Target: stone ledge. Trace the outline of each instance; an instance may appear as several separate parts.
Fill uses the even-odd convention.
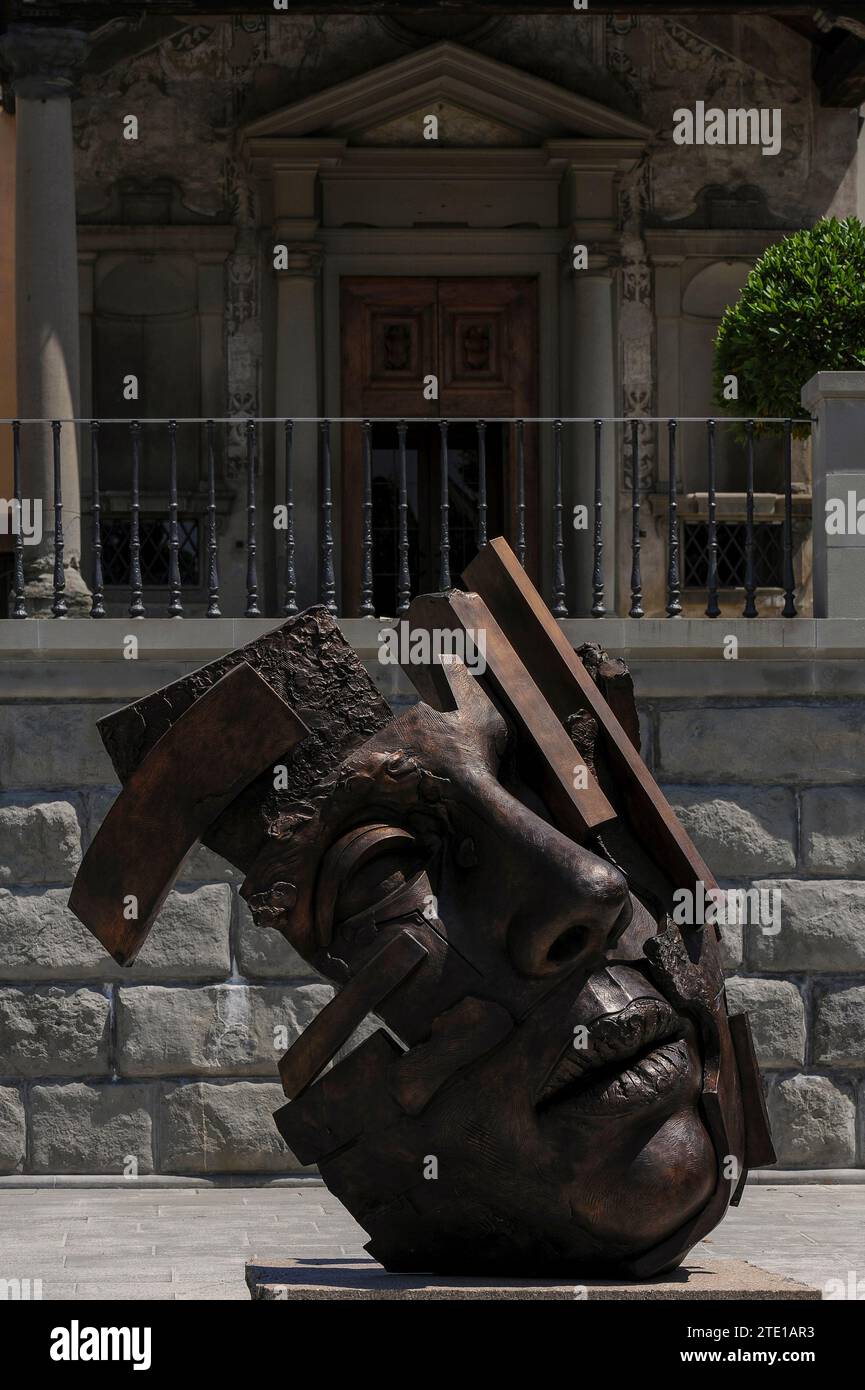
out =
[[[372,1259],[345,1260],[324,1266],[320,1263],[293,1260],[281,1267],[246,1264],[246,1280],[253,1301],[596,1301],[767,1300],[820,1301],[820,1290],[758,1268],[747,1261],[693,1261],[658,1279],[638,1283],[600,1280],[546,1281],[459,1279],[441,1276],[389,1274]]]
[[[315,1173],[296,1172],[277,1176],[270,1173],[260,1174],[183,1175],[158,1173],[142,1174],[133,1179],[123,1177],[120,1173],[94,1174],[43,1174],[21,1173],[0,1175],[0,1189],[38,1190],[97,1189],[122,1189],[128,1192],[149,1189],[237,1189],[325,1187],[324,1180]]]
[[[562,628],[573,647],[592,640],[629,662],[640,699],[842,699],[865,695],[865,620],[831,619],[628,619],[563,619]],[[0,619],[0,699],[13,702],[73,700],[93,704],[102,701],[128,703],[278,626],[282,619],[168,619],[155,617],[137,621],[128,618],[13,621]],[[369,668],[381,692],[390,699],[413,695],[413,685],[399,668],[377,663],[378,634],[388,619],[340,619],[343,634]],[[131,631],[139,640],[138,660],[123,659],[121,642]],[[731,634],[740,641],[737,661],[723,659],[722,641]],[[62,681],[58,684],[58,662],[62,667]]]
[[[770,1168],[748,1171],[747,1185],[774,1186],[823,1185],[841,1186],[865,1185],[865,1167],[840,1168],[816,1169],[811,1168],[791,1169],[776,1169]]]
[[[0,1190],[8,1189],[123,1188],[202,1188],[325,1187],[324,1180],[313,1171],[309,1172],[219,1174],[215,1175],[189,1174],[183,1175],[159,1173],[141,1175],[133,1181],[115,1173],[81,1174],[48,1174],[14,1173],[0,1174]],[[865,1185],[865,1167],[841,1169],[823,1169],[751,1170],[748,1175],[748,1184],[767,1186],[832,1185],[836,1186]]]
[[[723,639],[733,634],[739,641],[740,660],[808,658],[830,655],[860,661],[865,643],[865,620],[842,618],[717,618],[654,618],[634,619],[610,617],[602,619],[574,618],[561,620],[562,629],[574,647],[589,641],[601,642],[607,649],[628,659],[633,656],[659,660],[687,653],[690,658],[722,659]],[[72,657],[123,661],[122,640],[130,632],[139,639],[139,661],[186,660],[199,664],[249,642],[280,625],[284,618],[168,618],[155,616],[139,620],[124,618],[13,621],[0,619],[0,651],[9,658]],[[338,621],[344,636],[362,656],[373,657],[378,649],[378,633],[394,619],[343,618]]]

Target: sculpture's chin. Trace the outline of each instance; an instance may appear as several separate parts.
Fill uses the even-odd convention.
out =
[[[694,1106],[678,1110],[651,1137],[628,1168],[617,1176],[615,1189],[599,1193],[590,1215],[593,1236],[616,1247],[621,1257],[634,1258],[671,1237],[704,1208],[715,1189],[718,1173],[717,1158],[709,1135]]]
[[[597,1164],[556,1194],[557,1202],[550,1208],[547,1187],[539,1188],[535,1205],[526,1186],[519,1204],[485,1207],[479,1192],[472,1201],[462,1194],[441,1208],[435,1231],[417,1229],[408,1245],[395,1246],[374,1233],[368,1249],[388,1270],[471,1276],[575,1279],[597,1277],[627,1277],[630,1264],[670,1239],[706,1206],[715,1188],[718,1170],[713,1144],[694,1104],[680,1108],[666,1119],[634,1151],[630,1163],[606,1162],[603,1147],[599,1142]]]
[[[539,1109],[539,1131],[559,1154],[565,1146],[575,1155],[577,1172],[567,1193],[572,1211],[589,1239],[583,1242],[576,1232],[573,1250],[576,1259],[599,1246],[615,1252],[615,1262],[625,1263],[669,1239],[703,1209],[715,1191],[718,1175],[718,1157],[698,1109],[702,1080],[702,1066],[694,1029],[689,1025],[683,1038],[661,1043],[659,1047],[623,1062],[620,1068],[602,1074],[597,1082],[561,1092],[556,1102]]]

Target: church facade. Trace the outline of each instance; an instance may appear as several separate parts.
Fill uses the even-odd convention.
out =
[[[627,613],[635,466],[639,494],[645,612],[663,612],[669,524],[667,416],[680,418],[676,457],[685,611],[702,612],[700,537],[706,534],[706,417],[719,413],[712,386],[712,338],[761,251],[793,229],[860,211],[859,116],[851,97],[827,99],[814,77],[815,36],[771,16],[581,14],[459,18],[269,14],[114,22],[81,33],[79,50],[9,35],[3,49],[22,126],[42,73],[71,120],[76,246],[61,246],[63,225],[45,226],[36,240],[46,260],[78,259],[77,293],[46,297],[47,314],[75,314],[80,334],[66,334],[68,412],[88,421],[178,420],[173,442],[161,426],[143,427],[140,471],[144,602],[163,612],[169,589],[163,554],[170,448],[176,448],[184,612],[206,612],[209,455],[215,453],[215,511],[222,612],[243,613],[248,559],[248,418],[256,419],[257,579],[263,612],[279,612],[284,602],[284,542],[274,510],[286,501],[286,420],[291,420],[294,588],[300,605],[326,593],[345,615],[371,610],[364,539],[373,541],[372,610],[392,614],[399,600],[399,420],[406,419],[407,542],[411,590],[436,588],[441,575],[442,457],[446,457],[450,572],[471,556],[482,503],[487,531],[517,538],[533,576],[552,595],[561,558],[568,614],[591,611],[596,449],[604,520],[603,575],[607,612]],[[106,612],[127,611],[131,445],[124,423],[103,425],[99,452]],[[68,522],[65,560],[80,553],[84,583],[92,584],[92,468],[86,426],[63,440]],[[759,611],[781,607],[776,563],[783,508],[780,444],[757,444],[757,516],[766,567]],[[745,514],[744,453],[729,429],[719,433],[717,490],[732,604],[742,610],[735,551]],[[796,446],[794,504],[796,580],[808,612],[808,452]],[[45,400],[19,341],[19,416],[51,417],[62,412]],[[62,182],[55,128],[42,122],[51,177]],[[484,496],[479,481],[477,419],[485,420]],[[322,419],[327,419],[328,493],[322,497]],[[31,470],[50,474],[49,440]],[[364,494],[365,449],[370,451],[372,494]],[[587,421],[556,432],[557,416]],[[453,422],[442,454],[441,419]],[[658,420],[631,430],[630,417]],[[208,442],[205,419],[221,422]],[[592,420],[610,421],[597,440]]]

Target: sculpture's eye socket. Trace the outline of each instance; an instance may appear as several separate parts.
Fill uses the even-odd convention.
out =
[[[327,939],[335,926],[344,926],[375,910],[376,916],[398,907],[420,905],[430,886],[425,872],[430,854],[413,834],[393,825],[377,824],[358,827],[340,838],[329,850],[322,863],[319,879],[320,887],[316,908],[316,917],[321,939]]]

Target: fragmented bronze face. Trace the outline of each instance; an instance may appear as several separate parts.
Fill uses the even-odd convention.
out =
[[[466,575],[471,591],[414,600],[407,619],[417,629],[468,627],[484,632],[485,664],[472,673],[458,660],[409,672],[422,701],[394,718],[326,612],[311,609],[264,638],[102,722],[103,736],[125,787],[80,870],[71,905],[119,960],[132,959],[168,887],[165,867],[177,856],[150,853],[162,832],[152,809],[171,787],[171,752],[205,722],[218,764],[221,712],[238,708],[221,690],[242,684],[257,723],[243,774],[229,756],[221,800],[210,776],[185,791],[191,832],[245,870],[242,892],[257,922],[280,931],[339,991],[279,1064],[288,1103],[275,1115],[280,1132],[303,1163],[317,1163],[329,1186],[370,1234],[370,1252],[391,1270],[526,1275],[607,1272],[645,1277],[677,1264],[738,1196],[748,1167],[774,1161],[746,1018],[728,1019],[715,926],[675,926],[672,895],[714,883],[641,760],[632,687],[625,668],[594,647],[574,655],[503,541],[483,550]],[[130,893],[157,907],[134,930],[122,915],[122,900]],[[383,1022],[335,1066],[327,1065],[370,1014]],[[135,831],[122,875],[103,872],[127,826]]]

